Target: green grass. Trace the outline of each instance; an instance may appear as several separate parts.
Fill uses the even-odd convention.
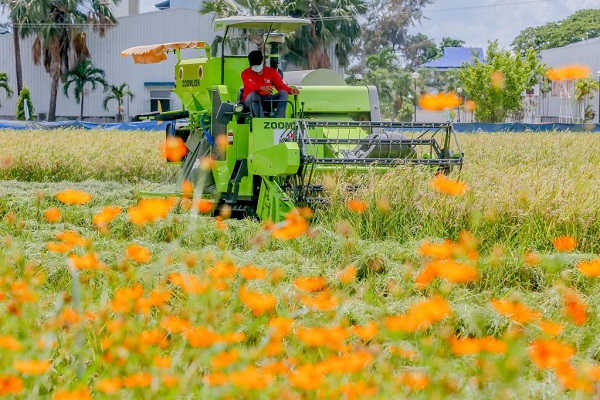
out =
[[[148,181],[166,182],[177,169],[163,164],[157,149],[163,134],[89,131],[5,132],[0,137],[0,234],[0,336],[15,336],[23,345],[18,352],[0,347],[0,376],[17,375],[23,380],[22,398],[50,397],[56,390],[89,387],[95,398],[112,397],[99,391],[98,380],[148,371],[156,382],[148,387],[123,389],[113,395],[122,398],[180,398],[183,394],[200,398],[296,398],[341,397],[338,389],[342,383],[362,381],[378,389],[374,398],[586,398],[589,394],[563,389],[552,371],[536,368],[526,352],[531,340],[545,337],[534,324],[517,325],[493,310],[488,301],[497,298],[520,299],[525,305],[542,312],[544,318],[564,323],[565,331],[557,338],[578,349],[571,362],[580,371],[599,362],[598,279],[582,276],[575,267],[579,261],[597,257],[599,230],[598,171],[600,145],[594,134],[472,134],[459,136],[467,160],[462,171],[451,174],[469,185],[466,195],[451,198],[434,192],[429,185],[431,174],[418,168],[404,168],[365,178],[361,192],[345,193],[334,189],[332,206],[318,210],[309,235],[283,242],[268,237],[259,223],[249,220],[227,220],[227,231],[221,231],[213,218],[194,217],[178,208],[166,219],[140,228],[130,223],[125,211],[139,200],[137,190]],[[215,372],[209,361],[222,350],[236,349],[241,356],[226,373],[285,359],[289,365],[314,364],[342,354],[326,347],[306,347],[294,334],[285,339],[285,353],[269,357],[263,353],[270,337],[267,315],[253,316],[237,297],[242,280],[238,275],[222,279],[228,289],[219,292],[211,279],[211,288],[202,295],[187,295],[166,281],[171,272],[191,273],[204,280],[209,269],[218,261],[232,261],[237,267],[252,265],[285,272],[283,281],[250,281],[249,288],[277,296],[276,315],[294,318],[296,334],[299,326],[346,326],[376,322],[380,332],[367,344],[351,336],[349,353],[367,351],[374,357],[369,366],[352,373],[323,373],[325,380],[319,391],[293,388],[288,377],[280,374],[268,388],[253,391],[234,384],[208,387],[202,377]],[[413,283],[427,261],[417,251],[423,240],[457,239],[463,229],[472,232],[479,241],[478,281],[454,285],[438,279],[421,291]],[[130,341],[139,342],[141,332],[158,328],[166,315],[174,315],[220,333],[244,332],[248,338],[240,344],[192,348],[181,334],[165,334],[170,344],[164,348],[150,343],[142,351]],[[384,317],[402,314],[412,303],[437,294],[444,296],[452,306],[452,315],[419,334],[386,331]],[[100,270],[69,272],[65,254],[55,254],[45,249],[56,233],[73,229],[88,240],[87,247],[74,252],[94,251],[106,268]],[[174,298],[144,316],[134,313],[113,313],[110,303],[118,289],[138,282],[143,285],[145,297],[152,289],[169,288]],[[333,311],[319,312],[305,308],[292,280],[300,276],[323,276],[340,304]],[[493,336],[507,341],[508,351],[502,355],[458,356],[450,352],[448,338],[453,335],[478,337]],[[577,289],[589,307],[586,325],[578,326],[565,317],[562,295],[566,287]],[[92,216],[108,205],[119,205],[125,212],[109,224],[109,233],[100,233],[92,223]],[[50,359],[53,367],[39,377],[16,373],[15,360]],[[94,199],[84,206],[62,205],[53,196],[68,187],[92,193]],[[52,324],[65,307],[96,313],[92,322]],[[411,390],[397,380],[406,371],[421,371],[431,379],[425,391]],[[133,242],[144,246],[154,254],[151,263],[143,264],[125,259],[125,247]],[[34,303],[18,302],[10,284],[22,278],[39,297]],[[555,253],[551,240],[563,234],[578,238],[578,248],[572,253]],[[349,196],[367,201],[370,208],[363,214],[350,213],[344,206]],[[337,274],[352,263],[358,268],[357,280],[345,285],[338,281]],[[390,345],[414,349],[420,359],[409,361],[391,353]],[[58,207],[64,216],[59,223],[49,224],[41,213],[51,207]],[[542,264],[530,267],[522,262],[526,249],[539,252]],[[164,372],[154,365],[153,356],[171,356],[171,366]],[[179,384],[171,389],[159,381],[166,374],[179,378]],[[39,339],[56,340],[56,348],[38,348]],[[385,197],[392,207],[383,215],[376,206]],[[123,321],[123,326],[110,333],[108,326],[115,321]],[[198,261],[191,267],[185,265],[190,256]],[[107,349],[101,340],[112,340]]]

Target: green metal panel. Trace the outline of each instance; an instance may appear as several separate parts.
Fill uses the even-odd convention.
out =
[[[369,97],[368,88],[364,86],[345,86],[341,87],[333,86],[303,86],[300,91],[299,102],[304,104],[304,112],[311,113],[322,113],[326,114],[337,113],[343,113],[370,112],[371,108]]]
[[[282,176],[294,174],[298,171],[300,164],[300,151],[297,143],[293,142],[286,142],[257,150],[253,152],[249,155],[249,174],[265,176]]]

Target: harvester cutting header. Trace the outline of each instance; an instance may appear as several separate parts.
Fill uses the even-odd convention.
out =
[[[247,216],[257,216],[263,220],[280,221],[293,207],[322,201],[322,186],[318,183],[324,172],[345,169],[354,172],[388,169],[396,165],[409,164],[427,165],[444,172],[462,164],[462,154],[450,123],[398,123],[381,121],[377,88],[370,86],[350,86],[332,70],[283,71],[280,55],[285,43],[285,35],[293,33],[299,27],[310,24],[310,20],[287,17],[262,16],[258,17],[232,17],[214,20],[215,31],[222,33],[217,57],[212,55],[210,45],[200,41],[180,42],[134,47],[121,52],[125,56],[131,55],[136,63],[154,63],[166,60],[169,52],[175,53],[175,92],[182,102],[182,110],[147,114],[137,117],[166,121],[166,135],[183,138],[188,151],[183,161],[177,188],[188,179],[207,197],[216,198],[219,205],[228,204],[236,214]],[[252,70],[261,75],[265,64],[277,71],[289,96],[276,96],[275,85],[258,89],[262,95],[243,102],[244,92],[243,71],[251,67],[253,56],[229,54],[242,39],[247,39],[266,55],[261,65],[253,65]],[[200,173],[200,161],[207,156],[214,158],[216,166],[207,178]],[[198,53],[192,58],[182,58],[182,49]],[[228,143],[226,152],[221,152],[217,143]],[[254,105],[262,98],[262,111]]]

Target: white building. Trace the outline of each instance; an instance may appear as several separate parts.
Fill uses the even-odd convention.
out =
[[[123,0],[114,10],[120,23],[107,31],[106,35],[101,38],[89,28],[86,33],[88,46],[94,66],[104,70],[109,84],[117,86],[125,82],[129,85],[135,97],[133,101],[124,105],[124,115],[126,120],[133,115],[157,110],[159,100],[164,111],[182,108],[178,97],[170,91],[174,86],[174,65],[177,59],[173,54],[169,55],[170,60],[156,64],[135,65],[131,57],[124,58],[120,55],[120,51],[134,46],[182,41],[204,41],[211,44],[214,38],[213,27],[213,14],[203,15],[199,13],[200,4],[199,0],[166,0],[155,5],[161,10],[139,14],[139,0]],[[34,65],[31,50],[34,40],[34,36],[21,41],[21,55],[23,70],[23,81],[31,91],[31,99],[39,119],[44,119],[48,114],[50,94],[50,77],[42,65]],[[117,114],[117,105],[115,100],[108,103],[109,110],[105,111],[101,105],[106,94],[99,88],[91,93],[89,86],[85,91],[84,108],[84,121],[109,122],[114,120]],[[0,72],[8,73],[10,86],[16,90],[16,78],[13,39],[12,34],[0,35]],[[69,99],[63,95],[61,84],[57,100],[56,120],[76,119],[79,115],[80,106],[75,101],[71,92]],[[16,108],[16,95],[8,99],[0,89],[0,119],[14,119]],[[334,53],[334,44],[327,50],[331,57],[334,71],[341,71]],[[186,50],[184,54],[193,55],[195,50]]]
[[[545,96],[538,91],[532,94],[532,100],[537,103],[537,113],[541,118],[542,122],[577,122],[580,116],[581,110],[579,106],[575,101],[573,94],[573,83],[567,84],[562,84],[558,82],[553,82],[551,91]],[[595,38],[571,44],[563,47],[545,50],[540,51],[540,61],[544,63],[549,67],[557,68],[574,64],[584,65],[590,68],[594,78],[600,80],[600,38]],[[597,122],[600,115],[599,109],[600,101],[600,97],[597,92],[595,97],[590,104],[596,113],[595,123]]]

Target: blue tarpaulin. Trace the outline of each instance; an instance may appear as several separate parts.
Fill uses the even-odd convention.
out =
[[[74,121],[44,122],[36,121],[0,121],[0,129],[32,130],[47,129],[62,129],[66,128],[79,129],[94,129],[117,130],[153,130],[160,131],[165,129],[165,124],[160,125],[155,121],[126,122],[122,123],[97,123]]]
[[[453,127],[456,132],[472,133],[483,132],[544,132],[600,132],[600,124],[582,124],[548,123],[529,124],[523,123],[454,123]],[[160,131],[165,130],[165,124],[159,124],[155,121],[128,122],[120,123],[97,123],[73,121],[46,122],[30,121],[0,121],[0,129],[34,130],[41,129],[62,129],[66,128],[79,129],[133,130],[147,130]]]

